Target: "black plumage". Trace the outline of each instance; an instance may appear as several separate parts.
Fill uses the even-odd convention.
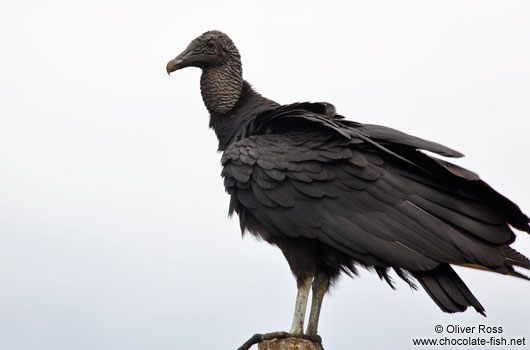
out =
[[[462,157],[460,153],[444,146],[382,126],[362,124],[344,119],[330,103],[298,103],[282,105],[261,96],[246,82],[242,80],[239,53],[229,38],[221,32],[211,31],[194,40],[182,54],[167,64],[168,73],[190,65],[202,68],[201,89],[205,103],[210,113],[210,125],[216,132],[222,157],[224,184],[231,198],[229,212],[238,214],[242,231],[247,231],[280,248],[287,260],[300,288],[305,280],[313,280],[314,290],[320,281],[326,280],[324,290],[342,273],[356,273],[357,265],[374,270],[391,285],[390,270],[412,285],[417,281],[444,312],[460,312],[470,306],[484,314],[483,307],[452,268],[451,264],[485,269],[504,274],[523,276],[514,270],[514,266],[530,269],[530,260],[508,246],[516,239],[511,227],[530,233],[529,219],[514,203],[497,192],[472,172],[422,152],[429,151],[445,157]],[[313,306],[308,334],[315,333],[319,310],[313,317]],[[295,333],[301,330],[293,323]]]

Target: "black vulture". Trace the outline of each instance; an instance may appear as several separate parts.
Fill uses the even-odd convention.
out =
[[[473,172],[423,152],[427,151],[446,157],[462,157],[461,153],[444,146],[383,126],[363,124],[344,119],[330,103],[297,103],[281,105],[260,95],[243,79],[240,55],[232,40],[221,31],[208,31],[192,41],[186,49],[166,66],[168,73],[187,67],[202,68],[200,84],[203,101],[210,114],[210,126],[217,135],[222,158],[224,185],[230,197],[229,213],[238,213],[242,232],[248,232],[281,249],[297,282],[298,291],[290,334],[304,335],[304,318],[311,285],[313,294],[306,335],[316,335],[320,310],[324,294],[341,273],[355,274],[358,266],[372,270],[392,286],[389,274],[391,270],[412,286],[418,282],[442,311],[451,313],[464,311],[470,306],[483,315],[486,311],[450,265],[458,265],[526,278],[513,267],[530,268],[530,260],[509,246],[516,239],[512,228],[530,232],[529,219],[514,203],[493,189]]]

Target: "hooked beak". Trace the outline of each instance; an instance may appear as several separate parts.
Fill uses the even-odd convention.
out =
[[[169,76],[171,72],[177,71],[176,70],[184,68],[188,66],[192,63],[191,60],[192,56],[192,52],[193,51],[188,48],[183,52],[175,58],[169,61],[166,66],[166,70]]]

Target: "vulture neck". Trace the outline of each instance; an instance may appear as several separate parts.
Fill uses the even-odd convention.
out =
[[[203,70],[201,77],[201,92],[205,105],[210,113],[214,113],[223,114],[229,112],[236,104],[240,97],[243,85],[242,70],[241,62],[238,55],[229,59],[226,63],[221,66],[207,68]]]
[[[230,144],[250,135],[254,133],[249,126],[254,119],[261,113],[267,110],[274,109],[280,106],[279,104],[262,96],[253,89],[248,82],[242,80],[242,88],[234,105],[228,112],[222,113],[212,112],[209,107],[210,113],[210,126],[215,132],[219,141],[219,151],[224,151]]]

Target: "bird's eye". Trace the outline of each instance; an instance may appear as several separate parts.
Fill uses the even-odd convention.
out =
[[[210,48],[214,48],[215,46],[215,41],[211,40],[207,42],[207,47]]]

